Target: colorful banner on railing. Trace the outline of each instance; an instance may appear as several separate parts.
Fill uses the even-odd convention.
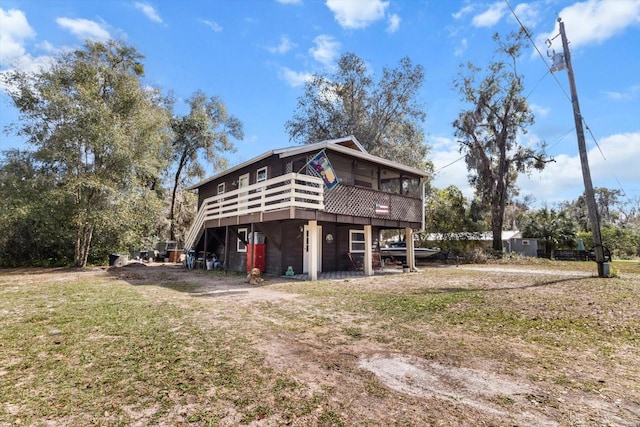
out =
[[[325,185],[327,189],[331,189],[338,184],[338,181],[330,161],[326,154],[324,150],[322,150],[314,156],[308,163],[313,169],[324,181]]]

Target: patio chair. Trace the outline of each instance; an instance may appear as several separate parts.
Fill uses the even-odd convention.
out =
[[[362,271],[363,269],[361,262],[354,257],[352,253],[347,253],[348,257],[350,266],[350,270],[357,271]]]
[[[378,252],[373,252],[372,255],[372,266],[374,270],[384,270],[384,261],[383,261],[380,253]]]

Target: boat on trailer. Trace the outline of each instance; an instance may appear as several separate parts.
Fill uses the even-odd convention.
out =
[[[380,248],[380,254],[383,259],[396,260],[404,261],[407,257],[406,242],[394,242],[388,247],[384,247]],[[422,260],[433,256],[441,252],[439,248],[428,248],[414,247],[414,254],[415,260]]]

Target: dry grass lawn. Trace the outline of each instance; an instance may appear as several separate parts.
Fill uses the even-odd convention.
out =
[[[178,267],[162,265],[101,269],[0,270],[0,426],[28,425],[45,426],[127,425],[260,426],[286,425],[305,426],[399,425],[640,426],[640,266],[637,262],[614,265],[618,278],[594,278],[595,263],[554,263],[538,265],[428,266],[419,272],[334,281],[300,282],[271,277],[259,286],[247,286],[244,277],[204,271],[185,272]]]

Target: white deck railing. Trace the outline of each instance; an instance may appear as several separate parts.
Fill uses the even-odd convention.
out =
[[[323,180],[316,177],[294,173],[290,173],[219,195],[206,198],[201,205],[185,240],[185,248],[190,248],[194,245],[206,221],[242,215],[293,208],[306,208],[318,210],[324,210]]]

